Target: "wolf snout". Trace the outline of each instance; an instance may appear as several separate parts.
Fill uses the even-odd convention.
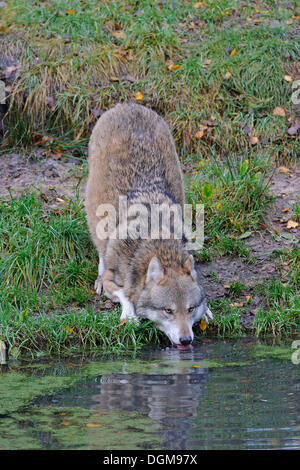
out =
[[[184,346],[190,345],[192,342],[192,337],[190,336],[183,336],[179,338],[180,344]]]

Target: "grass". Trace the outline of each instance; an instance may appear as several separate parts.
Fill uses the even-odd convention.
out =
[[[185,174],[186,202],[205,205],[205,244],[203,250],[195,254],[198,261],[209,261],[220,256],[237,256],[245,263],[255,262],[244,240],[258,230],[271,201],[268,191],[269,178],[276,165],[294,165],[300,152],[299,139],[286,133],[297,113],[291,99],[293,81],[299,78],[299,40],[297,26],[300,10],[297,2],[263,0],[246,4],[236,0],[207,0],[198,5],[192,1],[143,1],[137,2],[78,0],[45,2],[12,0],[0,12],[0,79],[5,79],[7,91],[7,110],[0,156],[13,150],[30,153],[37,147],[43,147],[43,158],[51,157],[81,159],[84,169],[88,139],[93,126],[103,111],[120,101],[135,100],[155,110],[166,119],[172,131]],[[96,255],[88,234],[82,204],[79,198],[59,204],[46,204],[41,195],[30,193],[0,202],[0,312],[2,332],[12,349],[59,352],[64,348],[99,347],[123,350],[151,342],[160,343],[163,337],[145,321],[137,328],[132,325],[119,326],[119,308],[106,309],[105,298],[97,299],[91,287],[97,274],[95,265]],[[290,267],[289,280],[271,281],[255,288],[265,299],[265,309],[256,314],[253,331],[259,334],[288,332],[299,322],[297,292],[299,283],[297,250],[279,255]],[[238,282],[231,285],[227,297],[211,303],[216,316],[212,325],[205,333],[234,336],[245,334],[241,319],[241,308],[231,306],[244,288]],[[293,220],[299,221],[299,206],[295,203],[291,210]],[[274,107],[284,108],[285,116],[273,115]]]
[[[58,353],[68,350],[69,352],[77,348],[109,350],[115,352],[120,352],[139,348],[146,344],[164,344],[167,340],[147,321],[142,321],[138,327],[130,323],[120,324],[120,309],[112,304],[107,309],[105,298],[99,299],[91,287],[97,275],[96,254],[88,235],[82,203],[78,200],[73,200],[60,204],[58,208],[44,201],[40,194],[31,193],[17,198],[0,202],[0,302],[1,336],[7,343],[12,355],[37,352]],[[297,325],[299,318],[299,296],[297,300],[297,287],[299,279],[298,249],[290,253],[281,254],[282,263],[289,261],[293,274],[285,286],[278,281],[272,281],[256,287],[256,292],[264,295],[266,300],[266,309],[255,316],[254,331],[259,334],[288,332]],[[236,307],[232,303],[243,291],[245,286],[237,281],[229,286],[228,297],[209,303],[216,316],[206,334],[216,334],[220,336],[240,336],[245,334],[242,324],[241,309]],[[197,338],[203,334],[196,324],[195,330]]]
[[[100,2],[72,0],[67,4],[61,1],[28,3],[21,0],[12,0],[2,11],[0,26],[3,36],[3,50],[13,63],[20,65],[20,74],[10,92],[9,111],[6,121],[8,143],[30,145],[36,133],[60,137],[63,143],[87,138],[91,127],[101,112],[117,102],[135,98],[137,91],[143,94],[142,103],[152,107],[167,119],[177,140],[183,157],[194,152],[198,161],[199,157],[211,158],[212,152],[223,157],[229,154],[244,154],[244,159],[253,152],[250,135],[258,137],[259,150],[269,150],[274,157],[296,159],[299,142],[287,134],[288,119],[271,115],[275,106],[284,106],[287,118],[292,112],[291,97],[292,85],[283,79],[288,72],[296,80],[300,46],[295,31],[299,11],[297,2],[290,2],[287,9],[284,2],[263,1],[247,5],[235,0],[207,0],[197,10],[191,1],[164,2],[144,0],[138,3],[115,1]],[[199,125],[212,116],[216,120],[201,139],[194,138]],[[172,69],[172,64],[180,67]]]

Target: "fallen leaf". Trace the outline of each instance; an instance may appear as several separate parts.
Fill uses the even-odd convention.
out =
[[[285,174],[290,173],[290,172],[289,168],[288,168],[284,166],[280,166],[279,168],[278,166],[278,171],[279,173],[283,173]]]
[[[67,13],[67,14],[72,15],[76,14],[74,13],[76,12],[72,9],[66,9]]]
[[[284,208],[280,211],[284,213],[285,213],[289,211],[289,210],[288,206],[287,208]]]
[[[292,82],[293,80],[293,78],[289,75],[285,75],[284,78],[284,80],[288,82]]]
[[[290,229],[297,228],[299,224],[298,222],[292,220],[288,220],[287,225],[287,229]]]
[[[207,328],[207,324],[206,323],[202,318],[200,324],[200,328],[202,331],[206,331],[204,330]]]
[[[122,31],[115,31],[111,33],[113,37],[117,38],[118,39],[126,39],[126,34]]]
[[[279,116],[284,117],[286,115],[285,110],[281,107],[275,107],[272,113],[273,116]]]
[[[236,303],[231,303],[230,306],[233,307],[239,308],[243,307],[244,303],[245,302],[234,302]]]
[[[197,3],[193,3],[195,4],[193,5],[195,9],[197,9],[204,5],[204,2],[195,2]]]
[[[181,67],[180,66],[179,64],[175,64],[170,60],[166,62],[166,67],[167,65],[168,70],[172,71],[173,70],[177,70]]]
[[[233,49],[230,53],[230,55],[231,57],[235,55],[236,53],[236,49]]]
[[[62,421],[60,424],[64,426],[68,426],[72,423],[66,421]]]
[[[287,133],[292,136],[296,135],[300,127],[300,121],[296,121],[288,130]]]
[[[127,318],[123,320],[120,324],[122,326],[126,323],[127,319]]]
[[[224,289],[230,289],[230,285],[223,285]]]
[[[35,133],[34,135],[33,133],[32,140],[33,144],[36,145],[42,141],[43,137],[41,134]]]
[[[119,82],[119,78],[115,76],[111,76],[110,79],[110,81],[115,82]]]
[[[135,100],[138,101],[139,101],[143,100],[143,96],[141,92],[137,92],[135,96]]]
[[[249,138],[249,142],[253,145],[256,145],[258,142],[258,137],[254,136],[252,136]]]
[[[229,71],[227,71],[224,76],[225,79],[229,79],[232,75]]]
[[[101,425],[103,424],[93,423],[86,423],[86,427],[91,428],[95,428],[103,426]]]
[[[17,67],[15,66],[10,66],[6,67],[4,72],[5,74],[5,78],[8,79],[15,70],[16,72]]]
[[[205,132],[208,128],[208,126],[202,125],[199,126],[199,131],[195,133],[194,137],[197,139],[201,139],[204,135]]]
[[[293,20],[287,20],[284,22],[288,25],[289,25],[293,24]]]

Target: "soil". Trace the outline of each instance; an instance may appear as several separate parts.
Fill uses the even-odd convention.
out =
[[[228,286],[237,280],[245,286],[241,296],[250,295],[254,286],[263,281],[272,278],[284,280],[288,275],[288,268],[285,272],[277,257],[270,258],[270,254],[284,248],[293,248],[299,239],[300,226],[294,229],[287,229],[287,223],[291,218],[293,204],[299,203],[300,193],[300,169],[288,169],[288,173],[281,173],[276,169],[270,180],[270,193],[276,197],[261,224],[261,231],[253,233],[244,241],[250,251],[250,262],[246,262],[238,257],[221,257],[213,261],[202,264],[200,268],[203,275],[203,283],[209,300],[216,300],[228,295],[229,291]],[[56,203],[56,197],[61,198],[72,199],[79,191],[79,197],[83,200],[86,180],[84,174],[86,173],[81,161],[77,162],[76,159],[67,159],[56,160],[44,157],[36,150],[34,156],[28,157],[15,153],[0,156],[0,196],[10,198],[10,194],[14,196],[30,189],[35,189],[41,192],[52,205]],[[254,295],[247,312],[243,314],[242,322],[246,328],[251,328],[254,312],[263,305],[263,299]],[[99,299],[95,299],[95,307],[99,305]]]

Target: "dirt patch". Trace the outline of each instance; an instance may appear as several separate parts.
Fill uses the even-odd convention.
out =
[[[0,196],[9,196],[10,191],[14,195],[18,194],[30,189],[36,189],[44,191],[54,191],[59,198],[63,196],[69,199],[73,199],[78,189],[80,198],[84,196],[85,183],[83,178],[84,170],[80,165],[73,161],[68,162],[64,161],[62,162],[49,158],[45,158],[40,155],[35,155],[34,158],[29,158],[17,153],[13,153],[8,155],[2,155],[0,158]]]
[[[277,171],[272,177],[269,191],[276,199],[270,206],[263,222],[261,225],[262,231],[252,235],[246,240],[246,245],[256,259],[264,259],[270,255],[273,251],[284,249],[291,249],[299,239],[300,228],[300,224],[295,229],[288,229],[288,220],[295,220],[295,214],[293,214],[293,207],[296,203],[300,206],[300,169],[287,169],[290,171],[284,174]]]

